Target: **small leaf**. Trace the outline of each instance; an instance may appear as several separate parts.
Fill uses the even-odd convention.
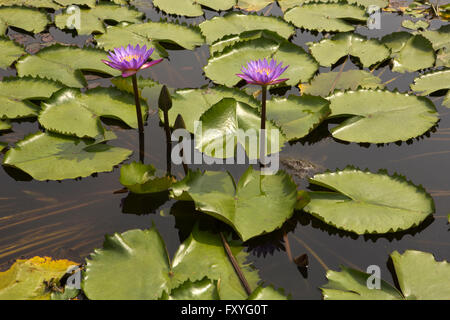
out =
[[[0,37],[0,68],[5,69],[10,66],[13,62],[17,60],[23,55],[26,53],[24,49],[10,40]]]
[[[434,92],[444,89],[450,89],[450,69],[442,70],[429,73],[420,76],[414,79],[414,83],[410,86],[412,91],[418,92],[422,95],[427,95]]]
[[[260,286],[256,289],[255,289],[249,297],[248,300],[288,300],[288,299],[283,293],[278,290],[277,290],[272,286],[264,287]]]
[[[413,20],[403,20],[401,26],[402,24],[402,27],[412,30],[424,29],[424,30],[428,28],[429,27],[429,23],[423,20],[419,20],[416,22],[411,21]]]
[[[0,7],[0,35],[5,34],[8,26],[13,26],[24,30],[30,32],[35,33],[39,33],[45,30],[46,26],[50,22],[48,16],[43,12],[39,11],[35,9],[23,7],[17,7]]]
[[[156,177],[155,174],[156,169],[151,165],[146,165],[139,162],[133,162],[133,163],[124,165],[121,167],[120,176],[120,183],[126,187],[130,191],[134,193],[141,194],[155,193],[165,191],[169,189],[171,185],[175,182],[173,178],[165,176],[163,177]]]

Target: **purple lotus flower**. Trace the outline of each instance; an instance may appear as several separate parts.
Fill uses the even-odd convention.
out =
[[[264,86],[276,84],[287,80],[289,79],[278,79],[281,75],[289,66],[283,68],[281,63],[277,65],[277,61],[273,59],[269,63],[266,58],[263,60],[251,61],[247,64],[247,68],[243,67],[241,69],[242,74],[237,74],[237,75],[251,84],[255,84]]]
[[[160,63],[163,59],[156,60],[152,61],[147,61],[153,52],[154,48],[147,50],[147,47],[144,45],[141,49],[138,44],[134,49],[132,45],[128,45],[128,47],[115,48],[114,52],[110,51],[108,56],[111,61],[106,60],[102,60],[102,62],[115,69],[122,71],[122,77],[128,77],[136,74],[139,70],[148,68],[156,64]]]

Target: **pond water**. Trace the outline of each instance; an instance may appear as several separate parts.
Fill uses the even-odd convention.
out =
[[[277,233],[249,243],[252,253],[249,258],[259,270],[263,280],[290,293],[294,299],[321,299],[321,294],[318,288],[326,283],[325,273],[327,269],[338,270],[340,264],[363,270],[370,265],[380,265],[382,278],[393,283],[387,256],[394,250],[414,249],[433,253],[437,260],[448,258],[450,251],[450,234],[446,216],[450,211],[450,110],[441,106],[442,97],[432,97],[440,116],[438,125],[420,138],[399,144],[363,145],[335,140],[327,130],[335,124],[326,122],[305,139],[285,146],[280,156],[283,161],[287,159],[301,159],[315,164],[316,171],[335,170],[351,165],[374,172],[383,169],[404,175],[416,185],[420,184],[433,196],[437,212],[417,228],[398,233],[378,236],[358,236],[331,227],[303,212],[298,212],[287,224],[289,244],[294,257],[306,253],[310,259],[306,273],[290,262]],[[171,255],[175,252],[185,231],[182,221],[178,221],[172,213],[177,210],[192,211],[192,207],[161,197],[144,197],[115,192],[122,188],[119,182],[119,168],[110,173],[99,173],[92,177],[74,180],[40,182],[32,180],[22,172],[3,167],[0,171],[0,269],[6,269],[14,259],[39,255],[71,259],[80,262],[95,248],[101,247],[105,235],[137,228],[148,228],[154,223],[162,235]],[[193,51],[168,49],[169,59],[154,67],[141,72],[142,77],[149,77],[173,88],[198,88],[212,83],[203,74],[202,69],[209,56],[208,46],[203,46]],[[145,128],[146,142],[146,161],[162,171],[166,168],[164,131],[153,102],[151,115]],[[387,86],[390,90],[396,88],[402,92],[409,91],[409,85],[419,73],[405,74],[392,73],[388,66],[373,72],[385,82],[392,80]],[[118,138],[111,144],[134,150],[134,154],[128,162],[138,160],[138,131],[122,129],[113,122],[106,122],[117,132]],[[392,14],[382,14],[381,30],[356,29],[359,33],[377,38],[394,31],[403,30],[401,23],[403,17]],[[2,136],[3,140],[12,143],[39,129],[37,121],[14,121],[12,132]],[[74,37],[52,27],[49,32],[59,42],[83,44],[88,37]],[[190,167],[212,170],[229,170],[237,180],[245,170],[247,165],[201,166]],[[157,11],[143,1],[138,6],[152,21],[159,21],[160,17],[176,20]],[[322,34],[315,35],[298,30],[292,42],[305,47],[306,42],[320,39]],[[281,16],[281,10],[275,4],[261,13]],[[89,86],[103,85],[108,86],[110,82],[93,78]],[[181,166],[174,166],[173,172],[179,179],[185,175]],[[13,69],[1,70],[0,76],[16,75]],[[189,24],[197,24],[205,18],[180,20]],[[300,188],[308,187],[307,179],[297,179]],[[358,68],[348,60],[344,70]],[[207,10],[206,19],[218,14]],[[256,253],[268,250],[266,255]],[[298,89],[292,89],[292,93],[298,93]]]

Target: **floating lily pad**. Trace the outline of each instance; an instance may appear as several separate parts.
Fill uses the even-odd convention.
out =
[[[24,6],[38,8],[45,8],[58,9],[62,7],[54,1],[52,0],[0,0],[0,6]]]
[[[132,230],[106,237],[103,248],[95,251],[87,261],[85,276],[82,283],[83,289],[89,299],[115,300],[119,299],[136,300],[161,298],[165,294],[180,295],[183,290],[186,297],[186,280],[195,283],[202,280],[206,277],[212,280],[220,280],[225,292],[224,300],[231,295],[238,295],[243,299],[246,295],[224,250],[219,236],[206,232],[201,231],[196,227],[188,239],[180,246],[171,263],[170,263],[164,243],[161,237],[154,227],[149,230]],[[259,279],[256,272],[252,271],[245,263],[246,256],[241,247],[235,244],[231,244],[232,251],[238,260],[249,283],[254,289]],[[115,281],[110,280],[114,276]],[[205,255],[209,259],[204,259]]]
[[[250,166],[236,185],[230,174],[222,171],[191,172],[181,181],[173,185],[171,193],[173,197],[185,200],[191,200],[195,202],[196,209],[206,213],[232,226],[244,241],[262,234],[270,232],[280,227],[293,213],[297,198],[296,186],[291,177],[281,170],[273,175],[262,175]]]
[[[3,161],[4,165],[16,167],[24,171],[37,180],[55,180],[72,179],[80,177],[86,177],[94,173],[112,171],[114,166],[117,165],[128,158],[132,152],[126,149],[116,147],[101,143],[56,134],[39,132],[28,136],[17,143],[15,148],[11,148],[6,154]]]
[[[154,0],[153,5],[166,13],[176,15],[191,17],[201,16],[203,15],[203,11],[200,4],[199,4],[193,0]]]
[[[19,259],[6,272],[0,272],[0,300],[46,300],[50,299],[50,292],[47,288],[46,282],[50,282],[53,278],[57,283],[61,277],[65,274],[68,268],[78,264],[68,260],[53,260],[48,257],[36,257],[26,260]]]
[[[276,33],[283,38],[288,39],[295,33],[295,28],[280,18],[270,16],[270,17],[254,15],[253,14],[247,15],[240,13],[233,12],[222,17],[215,17],[209,20],[202,22],[199,26],[203,34],[206,38],[207,43],[211,44],[215,41],[221,39],[225,36],[230,35],[237,35],[247,31],[265,29]]]
[[[101,124],[100,117],[119,119],[132,128],[138,128],[134,96],[116,89],[110,88],[96,88],[83,93],[75,89],[66,89],[62,90],[56,94],[47,102],[43,104],[43,108],[39,115],[39,121],[43,127],[50,131],[63,134],[72,135],[82,138],[87,137],[94,138],[105,133],[105,129]],[[141,100],[141,107],[144,121],[148,111],[148,107],[145,100]]]
[[[387,0],[347,0],[346,2],[350,4],[354,4],[365,7],[376,6],[380,8],[384,8],[389,5],[389,1]],[[299,6],[309,2],[313,2],[315,1],[307,0],[278,0],[278,4],[279,4],[283,12],[287,11],[287,10],[296,6]],[[316,2],[327,3],[338,3],[343,1],[341,0],[321,0]]]
[[[315,175],[309,182],[334,191],[309,192],[310,201],[303,209],[326,223],[341,229],[359,234],[376,233],[380,234],[405,230],[418,225],[428,216],[434,212],[434,203],[432,198],[421,186],[417,186],[408,181],[404,177],[397,175],[390,176],[384,171],[373,173],[356,169],[348,166],[345,170]]]
[[[248,300],[288,300],[288,299],[280,290],[276,290],[273,286],[263,287],[260,286],[256,289],[255,289],[249,297]]]
[[[419,92],[423,95],[427,95],[436,91],[444,89],[450,89],[450,69],[446,70],[443,70],[425,74],[420,76],[414,80],[414,83],[410,85],[412,91]]]
[[[358,58],[364,67],[368,67],[374,64],[385,60],[389,57],[390,53],[388,48],[377,40],[375,39],[367,39],[366,37],[348,32],[346,33],[340,33],[329,39],[325,39],[317,43],[310,44],[310,50],[315,59],[323,66],[330,66],[338,61],[342,56],[350,55]]]
[[[195,2],[204,6],[212,9],[218,11],[222,11],[231,9],[236,3],[236,0],[196,0]]]
[[[259,158],[259,136],[261,116],[256,109],[244,103],[231,98],[225,98],[208,109],[200,118],[201,127],[199,126],[194,133],[195,137],[195,147],[207,155],[213,157],[223,159],[238,156],[237,151],[237,144],[240,144],[244,149],[249,159],[252,160]],[[285,138],[278,128],[270,122],[266,120],[266,146],[267,154],[271,154],[279,152],[284,144]]]
[[[239,89],[217,86],[217,87],[198,89],[188,89],[178,90],[172,97],[172,107],[169,111],[169,117],[170,125],[173,126],[175,122],[177,115],[181,114],[185,123],[186,128],[189,132],[194,133],[194,122],[199,120],[202,114],[214,105],[224,98],[233,98],[238,101],[240,101],[256,109],[260,106],[260,102]]]
[[[1,151],[7,147],[8,145],[8,143],[2,142],[0,140],[0,151]]]
[[[330,112],[329,103],[327,100],[320,97],[307,95],[297,96],[292,95],[287,98],[273,98],[267,102],[267,118],[271,120],[281,128],[288,140],[295,140],[304,137],[322,122],[327,117]]]
[[[58,81],[70,87],[82,88],[87,85],[86,81],[81,70],[93,71],[114,76],[120,75],[120,72],[104,64],[101,60],[107,58],[106,52],[100,50],[88,48],[83,49],[76,47],[66,47],[58,45],[54,45],[43,49],[35,55],[28,55],[20,59],[16,64],[16,66],[19,76],[22,77],[27,75],[43,77]]]
[[[129,7],[111,4],[109,3],[101,3],[93,8],[87,9],[80,9],[79,25],[77,25],[73,19],[74,13],[70,11],[66,12],[65,11],[55,16],[55,23],[58,28],[63,29],[67,29],[76,28],[78,35],[89,35],[92,33],[104,33],[106,30],[104,20],[110,20],[120,22],[140,23],[144,15],[143,13]]]
[[[404,141],[421,135],[431,128],[439,119],[434,105],[429,99],[401,93],[378,90],[361,90],[357,91],[338,92],[328,98],[330,101],[331,117],[337,117],[352,116],[337,126],[331,129],[331,132],[334,137],[341,140],[353,142],[386,143],[398,141]]]
[[[442,105],[448,108],[450,108],[450,90],[449,90],[446,95],[442,103]]]
[[[435,30],[429,30],[419,33],[426,38],[431,42],[434,49],[434,50],[438,50],[443,48],[445,47],[449,49],[450,49],[450,24],[445,24],[447,25],[442,25],[439,29]]]
[[[353,31],[355,28],[350,21],[355,22],[364,23],[367,19],[367,15],[364,8],[344,3],[307,3],[303,5],[295,7],[285,12],[284,17],[285,21],[292,22],[297,27],[309,30],[326,31],[333,31],[340,32]]]
[[[277,0],[238,0],[237,3],[236,7],[246,11],[259,11],[263,9],[270,4],[276,1]]]
[[[406,72],[411,72],[432,67],[435,62],[436,56],[430,41],[421,35],[413,35],[407,32],[396,32],[383,37],[381,41],[392,50],[391,56],[393,59],[392,71],[403,73]]]
[[[120,183],[126,187],[130,191],[134,193],[141,194],[155,193],[165,191],[169,189],[169,187],[176,181],[172,178],[167,176],[159,177],[155,176],[156,170],[154,166],[150,165],[146,165],[139,162],[134,162],[130,164],[122,165],[121,169],[120,178]]]
[[[340,272],[332,271],[327,272],[328,283],[325,287],[321,288],[324,298],[328,300],[341,300],[345,299],[360,300],[365,299],[376,300],[396,300],[400,299],[415,300],[446,300],[450,299],[450,288],[447,281],[450,277],[450,265],[447,261],[437,262],[431,253],[424,252],[413,250],[407,250],[402,254],[396,251],[390,254],[392,260],[395,272],[401,291],[401,293],[393,286],[382,280],[380,282],[381,286],[380,290],[370,290],[367,286],[367,280],[371,275],[360,271],[345,267]]]
[[[317,70],[318,66],[316,61],[300,47],[293,44],[287,41],[283,41],[279,43],[268,39],[263,38],[241,42],[227,48],[219,54],[215,55],[208,60],[208,64],[204,67],[205,75],[216,83],[223,84],[230,87],[237,84],[241,79],[235,75],[240,72],[241,67],[251,60],[255,60],[267,58],[273,58],[278,61],[282,61],[284,65],[289,65],[289,68],[283,73],[283,77],[290,79],[286,81],[286,85],[294,85],[301,81],[304,82],[309,80]]]
[[[29,100],[43,100],[48,98],[55,92],[62,88],[62,85],[52,81],[43,79],[27,77],[21,78],[12,77],[3,79],[0,83],[0,118],[10,118],[8,119],[23,118],[37,116],[39,109],[40,108]]]
[[[429,23],[423,20],[419,20],[416,22],[411,21],[413,20],[403,20],[402,23],[402,27],[412,30],[426,29],[429,27]]]
[[[12,63],[18,59],[23,55],[26,54],[25,50],[20,46],[11,41],[0,37],[0,68],[6,69],[7,67],[11,66]]]
[[[197,46],[204,44],[204,38],[197,29],[182,25],[164,22],[149,22],[139,24],[121,24],[117,26],[111,26],[106,29],[106,33],[101,35],[96,36],[96,40],[99,47],[110,50],[130,44],[134,46],[138,44],[141,46],[154,47],[156,50],[152,57],[154,59],[168,56],[166,50],[158,43],[163,42],[177,44],[186,49],[192,50]]]
[[[3,131],[11,129],[11,125],[9,121],[4,121],[0,120],[0,131]]]
[[[203,278],[205,279],[195,282],[187,281],[177,288],[171,291],[170,296],[164,297],[165,300],[220,300],[217,290],[217,285],[211,280],[207,278]]]
[[[6,33],[8,26],[11,26],[22,29],[29,32],[38,33],[44,31],[47,25],[50,21],[46,13],[39,11],[35,9],[23,7],[0,7],[0,35]]]
[[[319,74],[312,79],[309,84],[303,84],[299,85],[302,93],[307,94],[326,97],[331,94],[330,90],[334,87],[334,90],[355,90],[359,87],[366,89],[383,89],[385,84],[381,83],[381,79],[371,73],[364,70],[349,70],[341,72],[333,71]]]

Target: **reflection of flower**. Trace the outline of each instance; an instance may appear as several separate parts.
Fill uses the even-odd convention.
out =
[[[282,67],[282,63],[277,65],[277,61],[273,59],[269,63],[266,58],[263,60],[251,61],[247,64],[247,68],[243,67],[241,69],[242,74],[236,74],[240,77],[245,80],[250,84],[263,85],[263,86],[277,84],[289,79],[278,79],[281,75],[289,66]]]
[[[106,60],[102,60],[102,62],[115,69],[122,71],[122,76],[127,77],[131,76],[137,73],[139,70],[148,68],[156,64],[160,63],[162,59],[151,61],[147,61],[153,52],[154,48],[147,50],[147,47],[145,45],[141,48],[138,44],[135,48],[129,44],[128,47],[115,48],[113,52],[109,52],[109,58],[111,61]]]

